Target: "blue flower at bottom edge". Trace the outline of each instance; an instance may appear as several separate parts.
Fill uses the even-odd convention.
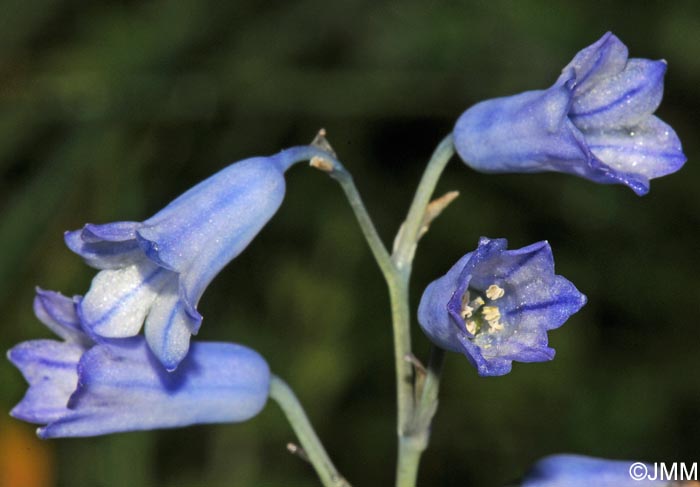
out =
[[[82,332],[73,300],[53,292],[38,290],[34,305],[37,317],[64,340],[35,340],[21,343],[8,352],[8,359],[20,370],[30,385],[24,397],[11,413],[13,417],[29,422],[45,425],[37,430],[41,438],[102,435],[109,433],[184,426],[198,423],[239,422],[255,416],[265,405],[269,391],[270,372],[264,359],[252,350],[236,344],[203,342],[193,344],[189,353],[175,372],[168,373],[152,354],[142,337],[107,341],[98,345]]]
[[[532,469],[526,476],[520,487],[666,487],[687,485],[689,487],[698,484],[693,482],[685,484],[681,483],[674,483],[667,480],[648,480],[646,472],[653,477],[659,478],[654,473],[654,467],[637,462],[608,460],[576,455],[563,454],[546,457],[537,462]],[[637,467],[633,471],[633,464]]]
[[[122,338],[137,335],[145,321],[145,336],[150,348],[168,370],[174,370],[187,353],[191,335],[198,332],[202,319],[196,308],[199,299],[210,282],[226,264],[242,252],[278,209],[285,194],[284,172],[293,164],[322,152],[310,146],[298,146],[269,157],[255,157],[232,164],[184,193],[152,217],[142,222],[120,222],[98,225],[88,224],[81,230],[66,232],[65,241],[70,249],[84,258],[89,265],[100,270],[78,307],[80,318],[88,333],[95,338]]]
[[[628,48],[613,34],[607,32],[600,40],[579,52],[565,68],[556,83],[547,90],[530,91],[512,96],[484,101],[472,107],[461,115],[454,129],[454,142],[457,151],[466,164],[477,170],[488,173],[556,171],[577,175],[599,183],[620,183],[628,186],[641,196],[649,191],[649,180],[678,171],[686,161],[679,139],[671,127],[653,115],[663,97],[663,80],[667,66],[666,62],[643,59],[628,59]]]
[[[476,250],[465,255],[443,276],[429,284],[422,295],[418,311],[418,320],[423,330],[434,343],[444,349],[464,354],[483,377],[507,374],[511,370],[512,361],[537,362],[551,360],[556,352],[548,346],[547,331],[560,326],[586,303],[586,297],[577,290],[573,284],[564,278],[554,274],[554,264],[550,246],[544,241],[516,250],[506,250],[507,243],[505,239],[490,240],[482,237]]]

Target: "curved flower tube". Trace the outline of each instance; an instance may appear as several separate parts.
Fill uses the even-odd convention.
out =
[[[537,462],[532,469],[526,476],[521,487],[653,487],[663,487],[682,486],[683,484],[659,479],[658,475],[654,475],[654,467],[639,462],[607,460],[577,455],[560,454],[546,457]],[[688,487],[696,483],[687,483]],[[650,480],[650,476],[656,480]]]
[[[195,308],[206,287],[224,266],[242,252],[278,209],[285,194],[284,172],[293,164],[319,154],[326,157],[325,153],[311,146],[302,146],[289,149],[269,157],[254,157],[233,164],[190,189],[152,217],[142,222],[121,222],[99,225],[88,224],[81,230],[66,232],[65,241],[70,249],[83,257],[89,265],[100,270],[78,308],[79,315],[88,332],[95,337],[122,338],[137,335],[145,321],[145,336],[150,348],[168,370],[174,370],[187,353],[191,335],[198,332],[202,317]]]
[[[579,52],[565,68],[556,83],[547,90],[530,91],[512,96],[484,101],[472,107],[461,115],[454,129],[455,148],[465,163],[476,170],[489,173],[554,171],[574,174],[602,184],[625,184],[640,196],[649,192],[649,180],[678,171],[686,161],[679,139],[671,127],[652,114],[660,104],[663,94],[663,81],[667,66],[666,62],[643,59],[628,59],[628,48],[610,31],[595,43]]]
[[[199,342],[192,345],[190,352],[175,372],[166,372],[153,355],[142,337],[119,340],[110,340],[97,344],[81,331],[75,301],[59,294],[38,290],[35,305],[38,318],[65,340],[37,340],[20,343],[8,352],[8,359],[20,369],[29,384],[27,392],[19,404],[12,410],[11,415],[22,420],[43,425],[37,432],[43,438],[99,435],[117,432],[177,427],[200,423],[244,421],[256,415],[265,405],[269,391],[270,373],[266,362],[259,354],[243,346],[227,343]]]
[[[537,362],[551,360],[556,352],[548,346],[547,331],[560,326],[586,303],[586,297],[577,290],[573,284],[564,278],[554,274],[554,264],[550,246],[545,240],[517,250],[506,250],[507,243],[505,239],[490,240],[482,237],[476,250],[465,255],[443,276],[429,284],[422,295],[418,311],[418,320],[423,330],[434,343],[444,349],[464,354],[481,376],[496,376],[510,373],[513,360],[523,362]]]

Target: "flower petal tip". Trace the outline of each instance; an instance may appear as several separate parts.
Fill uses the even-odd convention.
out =
[[[571,174],[604,184],[625,184],[640,196],[649,192],[649,180],[678,171],[685,160],[678,139],[672,129],[652,115],[662,100],[667,64],[665,60],[629,59],[626,46],[609,31],[592,45],[580,51],[564,69],[555,84],[547,90],[531,91],[512,96],[489,100],[476,104],[461,115],[454,128],[454,143],[457,152],[467,165],[479,171],[490,173],[554,171]]]

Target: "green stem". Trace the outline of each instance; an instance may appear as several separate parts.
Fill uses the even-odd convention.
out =
[[[443,139],[435,150],[426,168],[415,194],[399,237],[396,243],[392,258],[395,264],[399,269],[410,268],[424,215],[439,179],[446,165],[454,154],[453,138],[451,133]]]
[[[437,409],[439,385],[445,354],[444,350],[433,346],[430,361],[421,393],[413,415],[412,422],[407,434],[399,438],[399,463],[397,469],[397,487],[411,487],[415,486],[421,456],[428,444],[432,419]]]
[[[408,275],[403,275],[393,262],[378,234],[355,185],[352,177],[339,161],[333,158],[325,158],[331,165],[326,170],[341,186],[354,212],[360,227],[379,266],[388,285],[390,295],[393,327],[394,332],[395,366],[397,377],[398,417],[398,435],[402,435],[402,425],[406,425],[412,411],[413,402],[412,379],[412,367],[405,359],[405,355],[411,351],[410,327],[410,313],[408,305]]]
[[[405,359],[411,352],[410,317],[408,279],[408,275],[402,273],[397,269],[388,281],[391,305],[394,342],[394,351],[397,392],[397,407],[398,411],[397,422],[397,432],[399,440],[407,434],[407,429],[413,413],[414,402],[413,381],[413,365]]]
[[[427,207],[443,170],[454,153],[453,139],[451,133],[441,141],[428,163],[411,205],[406,219],[395,241],[394,253],[390,256],[378,235],[355,186],[351,176],[334,157],[324,157],[329,166],[319,168],[327,172],[340,183],[352,207],[363,233],[386,280],[390,295],[394,341],[398,415],[397,420],[397,431],[399,443],[396,486],[401,487],[414,487],[421,453],[426,449],[431,415],[425,425],[416,414],[429,410],[422,397],[416,411],[412,364],[405,359],[411,354],[409,287],[411,266]],[[430,391],[424,400],[436,402],[439,372],[431,378],[430,371],[423,392]]]
[[[390,256],[379,236],[373,223],[366,209],[352,177],[350,173],[337,161],[331,161],[334,167],[329,173],[341,186],[348,200],[376,261],[380,268],[384,276],[387,280],[394,274],[395,270]]]
[[[300,403],[289,385],[277,376],[272,375],[270,385],[270,398],[277,402],[294,430],[303,449],[310,462],[316,471],[324,487],[350,487],[349,483],[339,474],[322,445]]]
[[[415,486],[420,458],[427,445],[430,421],[425,424],[418,419],[414,402],[415,394],[412,380],[412,366],[404,358],[411,353],[410,330],[409,299],[408,289],[412,263],[425,213],[439,179],[446,165],[454,154],[453,139],[451,133],[440,142],[427,165],[395,244],[392,260],[396,269],[393,279],[388,281],[391,293],[394,330],[395,357],[397,374],[398,400],[398,424],[399,446],[396,479],[396,487],[411,487]],[[435,378],[431,379],[430,374],[427,379],[432,383],[423,385],[432,391]],[[424,409],[421,401],[418,411]]]
[[[404,436],[399,438],[399,463],[397,467],[397,474],[396,487],[411,487],[415,486],[420,458],[427,445],[427,435],[414,435],[412,436]]]

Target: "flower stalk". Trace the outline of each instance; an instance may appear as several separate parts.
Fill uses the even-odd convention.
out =
[[[270,397],[279,405],[297,436],[309,461],[316,471],[324,487],[350,487],[349,483],[339,474],[321,443],[297,397],[287,383],[273,374],[270,381]]]
[[[426,226],[456,195],[447,195],[439,208],[432,212],[428,211],[431,199],[438,181],[446,165],[454,154],[453,139],[451,133],[440,142],[427,165],[414,197],[407,216],[394,241],[394,252],[389,255],[374,226],[350,174],[335,158],[312,161],[312,166],[326,172],[340,184],[348,199],[371,250],[387,282],[391,304],[397,391],[397,433],[399,442],[396,481],[397,487],[409,487],[415,485],[420,456],[427,446],[430,421],[435,411],[441,364],[429,370],[426,384],[422,390],[430,393],[420,399],[420,407],[416,408],[416,395],[413,365],[404,358],[411,355],[409,284],[412,262],[418,241],[425,232]]]
[[[411,353],[409,299],[408,289],[413,259],[418,241],[422,235],[426,212],[438,181],[447,164],[455,152],[451,133],[440,142],[427,165],[415,194],[405,221],[396,239],[392,259],[396,271],[388,282],[392,305],[396,370],[397,374],[398,422],[399,449],[396,476],[396,487],[411,487],[415,485],[420,458],[428,443],[429,427],[432,414],[419,423],[416,422],[416,407],[412,365],[403,358]],[[437,401],[437,389],[439,382],[439,369],[428,375],[430,386],[436,393],[432,401]],[[420,410],[436,409],[431,406],[423,406],[422,401]]]

